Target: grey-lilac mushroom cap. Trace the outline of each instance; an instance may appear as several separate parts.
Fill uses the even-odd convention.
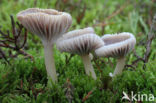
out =
[[[110,34],[105,35],[102,37],[101,38],[105,43],[105,45],[95,50],[95,54],[98,56],[103,57],[123,57],[133,49],[136,43],[136,39],[133,34],[126,32],[121,33],[112,35]]]
[[[61,40],[62,39],[70,39],[70,38],[82,35],[90,33],[94,33],[94,29],[91,27],[87,27],[87,28],[75,30],[69,32],[62,36],[63,37],[59,39]]]
[[[66,32],[72,23],[72,18],[69,13],[64,12],[60,12],[56,10],[52,9],[44,9],[34,8],[31,8],[24,10],[18,13],[17,16],[18,19],[24,27],[25,27],[31,32],[39,36],[43,42],[43,43],[47,43],[47,42],[52,44],[55,43],[58,38]]]
[[[87,54],[92,51],[104,45],[104,43],[102,39],[97,35],[94,32],[93,28],[89,27],[90,28],[86,28],[72,31],[65,34],[59,39],[58,40],[56,44],[57,48],[62,52],[67,52],[75,54],[84,55],[82,54]]]

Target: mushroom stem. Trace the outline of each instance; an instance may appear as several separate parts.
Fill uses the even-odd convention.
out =
[[[46,68],[48,76],[49,78],[50,76],[50,80],[51,78],[54,83],[58,82],[57,81],[57,76],[56,72],[55,63],[53,55],[53,46],[49,45],[45,45],[47,46],[44,46],[44,50],[45,60]]]
[[[85,54],[87,55],[81,55],[82,60],[85,67],[85,70],[86,74],[90,76],[90,74],[93,78],[93,79],[97,80],[95,79],[97,78],[95,73],[94,70],[94,69],[91,63],[91,59],[89,55],[90,54]]]
[[[113,74],[113,76],[115,76],[122,73],[123,68],[124,70],[125,62],[125,58],[123,56],[121,59],[120,57],[117,61],[117,64],[115,70]]]

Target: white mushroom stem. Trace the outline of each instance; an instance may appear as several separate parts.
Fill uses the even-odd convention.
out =
[[[115,70],[113,74],[113,77],[119,74],[121,74],[123,69],[124,69],[125,63],[125,58],[123,56],[121,59],[120,57],[117,61],[117,64]]]
[[[49,77],[50,77],[55,84],[57,81],[57,77],[55,63],[53,55],[53,46],[49,45],[45,45],[47,46],[44,46],[44,50],[45,60],[46,68],[48,76]]]
[[[97,78],[95,73],[94,70],[94,69],[91,63],[91,59],[89,55],[90,54],[85,54],[87,55],[81,55],[81,57],[85,67],[85,71],[87,75],[94,77],[92,78],[96,80],[96,78]]]

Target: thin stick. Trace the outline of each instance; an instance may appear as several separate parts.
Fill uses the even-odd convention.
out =
[[[109,20],[120,13],[126,8],[129,3],[129,1],[127,2],[122,6],[118,9],[116,9],[118,10],[114,12],[102,21],[102,23],[94,24],[93,27],[98,26],[104,26],[109,24],[113,24],[111,23],[107,23],[107,24],[104,22]]]

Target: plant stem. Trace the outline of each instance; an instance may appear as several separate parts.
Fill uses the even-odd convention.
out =
[[[94,77],[92,78],[96,80],[96,78],[97,78],[95,73],[94,70],[94,69],[91,63],[91,58],[90,60],[89,54],[85,54],[87,55],[81,55],[81,57],[83,61],[85,67],[85,71],[87,75]]]
[[[51,80],[52,78],[53,83],[56,83],[57,81],[57,76],[56,72],[55,63],[53,55],[53,46],[47,45],[43,47],[45,48],[44,49],[45,61],[46,68],[48,76],[49,77],[50,77]],[[48,82],[49,82],[49,80],[48,78]]]
[[[124,70],[125,62],[125,58],[123,56],[121,59],[120,57],[117,61],[117,64],[115,70],[113,74],[113,76],[115,76],[122,73],[123,68]]]

